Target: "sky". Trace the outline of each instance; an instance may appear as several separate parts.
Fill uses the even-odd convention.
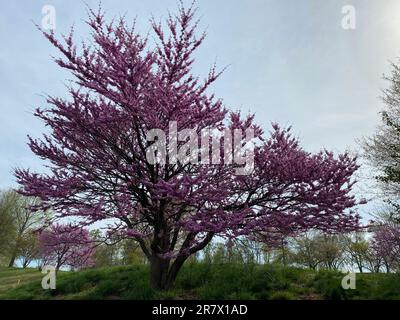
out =
[[[357,140],[372,134],[379,122],[379,112],[383,105],[379,98],[381,90],[387,85],[381,76],[390,70],[388,61],[395,61],[400,53],[400,0],[323,0],[197,0],[198,15],[201,19],[200,30],[206,29],[208,36],[196,55],[194,72],[205,76],[210,65],[216,62],[220,68],[227,66],[226,71],[213,87],[216,96],[222,98],[228,108],[256,114],[256,121],[268,132],[271,122],[293,127],[293,132],[298,135],[305,149],[313,152],[326,148],[338,153],[347,150],[358,151]],[[57,56],[57,51],[48,43],[37,29],[35,23],[40,25],[43,17],[42,8],[46,5],[54,6],[56,15],[56,35],[68,32],[71,25],[75,26],[77,40],[88,38],[88,28],[83,21],[86,17],[85,3],[94,8],[98,7],[98,0],[74,1],[20,1],[2,1],[0,16],[0,190],[17,185],[13,176],[13,168],[22,167],[40,170],[43,163],[27,148],[27,134],[37,137],[45,130],[41,122],[32,115],[34,108],[45,105],[44,94],[65,96],[65,82],[71,77],[51,60],[51,56]],[[149,17],[161,18],[177,9],[177,0],[102,0],[102,7],[107,11],[106,17],[110,19],[125,14],[128,21],[136,18],[138,31],[145,33],[149,31]],[[349,4],[355,8],[356,29],[343,29],[342,24],[342,7]]]

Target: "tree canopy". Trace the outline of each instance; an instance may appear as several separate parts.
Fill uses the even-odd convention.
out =
[[[90,10],[88,22],[93,37],[79,47],[75,44],[73,32],[64,37],[64,42],[57,39],[52,31],[43,34],[62,54],[56,61],[59,66],[70,71],[76,81],[68,87],[69,99],[48,96],[46,108],[38,108],[35,113],[51,131],[40,139],[29,138],[29,146],[34,154],[48,161],[50,172],[42,174],[19,168],[15,173],[23,194],[41,198],[41,209],[52,208],[59,218],[72,217],[83,226],[100,221],[108,221],[109,235],[133,238],[138,242],[151,264],[153,286],[160,288],[169,287],[186,258],[205,247],[215,235],[228,238],[257,235],[266,241],[282,234],[291,234],[315,228],[328,232],[349,231],[358,228],[359,216],[351,209],[358,203],[351,191],[354,184],[352,175],[358,168],[355,158],[346,153],[337,156],[326,150],[313,154],[302,149],[297,138],[289,130],[274,123],[268,135],[254,121],[254,115],[247,116],[231,111],[209,91],[211,84],[222,74],[212,67],[203,81],[191,72],[195,51],[204,40],[205,34],[196,37],[197,22],[194,18],[195,8],[180,8],[177,15],[169,15],[164,23],[152,20],[151,25],[157,40],[154,46],[123,19],[107,23],[101,10],[97,12]],[[203,136],[204,132],[225,133],[217,147],[205,151],[201,148],[208,143],[214,146],[215,136]],[[248,146],[240,155],[251,159],[251,165],[236,160],[236,147]],[[215,163],[203,163],[204,157],[208,159],[216,154],[220,156]],[[177,148],[184,160],[179,162],[173,155]],[[224,147],[234,140],[236,145],[227,153]],[[169,145],[160,144],[163,133]],[[178,131],[178,139],[171,139],[173,131]],[[202,138],[202,147],[193,136]],[[247,140],[248,131],[253,136]],[[154,129],[160,130],[155,137]]]

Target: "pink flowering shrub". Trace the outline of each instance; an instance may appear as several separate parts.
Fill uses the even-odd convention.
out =
[[[54,265],[57,271],[62,267],[69,267],[73,269],[78,269],[90,267],[94,265],[94,262],[92,258],[95,251],[89,233],[86,229],[78,228],[67,225],[55,224],[41,232],[39,237],[40,249],[40,257],[41,255],[43,265]]]
[[[373,236],[371,242],[371,246],[376,256],[382,263],[388,272],[397,270],[400,266],[400,227],[398,224],[387,222],[387,223],[373,227]]]

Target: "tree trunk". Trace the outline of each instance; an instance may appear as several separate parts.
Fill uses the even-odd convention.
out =
[[[13,254],[11,258],[8,266],[9,268],[13,267],[15,262],[15,258],[16,258],[14,254]]]
[[[153,289],[162,290],[168,289],[167,282],[169,267],[169,260],[167,259],[162,259],[159,257],[155,255],[153,255],[150,260],[150,284]]]
[[[281,246],[282,256],[282,263],[284,267],[285,265],[285,268],[287,264],[286,253],[286,249],[284,244],[282,241],[282,248]]]
[[[151,245],[152,253],[150,253],[142,242],[141,247],[149,260],[150,264],[150,284],[153,289],[160,290],[167,290],[172,287],[179,272],[185,261],[193,254],[205,248],[208,243],[212,240],[214,233],[209,232],[203,240],[194,247],[190,249],[188,253],[177,257],[171,265],[171,258],[162,258],[155,252],[159,244],[159,238]],[[182,248],[188,248],[190,243],[195,237],[196,234],[189,234],[182,244]],[[169,240],[160,247],[166,248],[170,246]]]
[[[189,256],[181,256],[177,258],[176,259],[172,265],[168,273],[166,286],[167,284],[167,289],[170,288],[171,288],[175,281],[179,271],[188,257]]]
[[[17,253],[18,252],[21,235],[18,235],[14,248],[13,247],[11,258],[8,266],[9,268],[13,267],[16,259]]]
[[[153,289],[160,290],[168,290],[173,286],[177,276],[180,270],[187,258],[186,256],[182,256],[175,259],[175,260],[170,267],[170,259],[162,259],[154,255],[150,261],[150,284]]]
[[[15,262],[17,253],[16,250],[13,250],[11,258],[8,266],[9,268],[13,267]]]

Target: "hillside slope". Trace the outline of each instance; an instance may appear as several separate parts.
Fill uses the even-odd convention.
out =
[[[41,286],[42,273],[35,269],[0,269],[0,299],[313,299],[400,299],[400,274],[357,274],[356,290],[342,290],[341,285],[342,273],[330,271],[315,271],[296,268],[287,268],[271,265],[236,265],[232,264],[218,265],[210,265],[197,263],[185,266],[178,278],[174,289],[167,292],[157,292],[151,289],[148,284],[148,267],[143,265],[137,266],[115,267],[100,269],[92,269],[75,272],[63,272],[57,275],[57,288],[53,290],[43,290]]]

